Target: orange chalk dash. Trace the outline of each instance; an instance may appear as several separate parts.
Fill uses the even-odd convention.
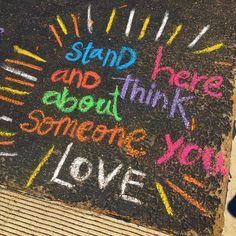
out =
[[[11,103],[15,105],[21,106],[24,105],[24,102],[23,102],[13,99],[0,95],[0,100],[7,101],[5,102]]]
[[[10,145],[14,144],[14,141],[0,141],[0,145]]]
[[[19,65],[27,67],[38,71],[42,71],[43,69],[42,67],[38,66],[28,63],[24,62],[24,61],[9,59],[5,59],[5,63],[6,62]]]
[[[197,208],[203,213],[207,216],[208,216],[208,211],[202,206],[200,202],[199,202],[195,199],[180,188],[170,181],[168,180],[166,180],[167,184],[175,191],[181,195],[184,199]]]
[[[215,64],[227,67],[232,67],[233,65],[231,63],[220,61],[215,61]]]
[[[76,36],[79,38],[80,36],[78,25],[77,18],[74,14],[71,14],[72,19],[74,26]]]
[[[119,9],[125,8],[129,5],[126,4],[121,6],[120,5]]]
[[[16,83],[27,86],[32,87],[36,86],[32,83],[24,81],[17,79],[16,79],[12,77],[7,76],[6,78],[5,76],[5,80]]]
[[[186,174],[184,174],[183,177],[185,180],[196,185],[197,186],[201,188],[205,188],[205,185],[199,181],[192,177]]]
[[[63,46],[61,39],[56,30],[54,26],[55,25],[50,24],[49,27],[52,32],[54,35],[60,47],[64,47]]]

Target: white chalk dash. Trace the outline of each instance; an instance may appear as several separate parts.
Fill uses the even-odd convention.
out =
[[[91,18],[91,5],[89,5],[88,7],[88,11],[87,15],[88,13],[87,25],[89,33],[92,34],[93,28],[93,22]]]
[[[0,157],[11,157],[18,156],[18,153],[10,153],[4,152],[0,152]]]
[[[126,28],[125,34],[128,38],[131,29],[133,18],[135,13],[135,9],[132,9],[130,12],[129,18],[128,21]]]
[[[11,118],[7,116],[4,115],[0,117],[0,120],[3,120],[7,122],[12,122],[12,118]]]
[[[162,21],[162,23],[156,35],[155,41],[158,41],[161,36],[163,32],[169,17],[169,13],[170,12],[166,11],[164,17]]]
[[[37,80],[37,78],[22,71],[14,68],[5,64],[3,64],[2,63],[1,68],[11,73],[18,75],[27,79],[31,81],[32,81],[36,82]]]
[[[188,48],[191,48],[195,46],[196,44],[205,33],[209,30],[210,26],[211,25],[208,25],[204,27],[201,31],[195,38],[188,46]]]

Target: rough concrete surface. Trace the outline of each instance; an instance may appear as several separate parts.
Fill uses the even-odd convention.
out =
[[[0,217],[4,232],[19,234],[75,234],[78,226],[82,233],[94,235],[95,228],[99,234],[139,234],[155,235],[157,230],[180,236],[218,236],[223,233],[224,213],[230,164],[232,140],[232,119],[234,80],[232,70],[235,64],[235,0],[198,1],[192,0],[152,0],[148,1],[124,0],[79,0],[0,0],[0,184],[2,188]],[[83,228],[78,222],[82,220],[78,215],[70,217],[69,228],[64,232],[60,229],[67,224],[68,211],[76,212],[83,208],[91,217]],[[60,207],[46,218],[39,215],[50,210],[50,201],[69,209],[64,217]],[[112,221],[126,222],[124,230],[118,227],[114,233],[105,220]],[[91,225],[99,213],[103,218],[102,225]],[[228,193],[233,194],[232,186],[235,182],[232,178]],[[51,228],[52,232],[45,231],[44,224]],[[231,176],[233,172],[234,159],[231,163]],[[63,219],[58,219],[54,214],[60,214]],[[34,204],[38,204],[43,207],[39,209]],[[135,230],[129,233],[129,227]]]

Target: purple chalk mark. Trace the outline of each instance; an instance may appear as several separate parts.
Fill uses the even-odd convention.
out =
[[[178,107],[185,125],[185,126],[187,129],[190,128],[190,124],[186,117],[186,115],[184,109],[182,105],[182,102],[184,102],[194,98],[194,96],[183,97],[179,98],[180,94],[180,88],[177,88],[176,90],[176,94],[174,98],[173,103],[171,108],[170,117],[173,118],[175,114],[175,112],[177,108]]]
[[[0,34],[3,34],[5,32],[4,28],[1,28],[0,26]]]

